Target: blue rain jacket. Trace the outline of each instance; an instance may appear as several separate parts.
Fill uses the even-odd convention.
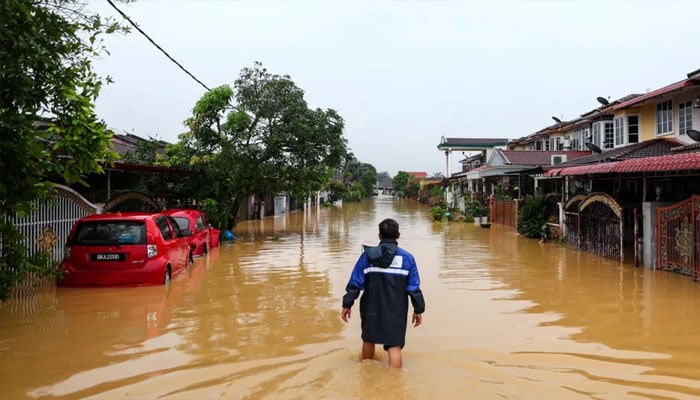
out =
[[[388,347],[395,346],[404,346],[407,323],[408,299],[410,298],[415,313],[420,314],[425,311],[425,303],[420,287],[419,275],[414,257],[408,252],[398,247],[396,240],[383,239],[377,247],[363,246],[363,252],[355,264],[343,298],[343,308],[351,308],[361,291],[360,308],[363,341],[382,344]]]

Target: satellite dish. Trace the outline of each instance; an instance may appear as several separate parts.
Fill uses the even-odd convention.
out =
[[[697,142],[700,142],[700,131],[693,129],[688,129],[686,132],[689,137],[693,140]]]
[[[599,147],[594,144],[590,142],[585,142],[584,145],[593,152],[596,153],[601,153],[602,151]]]
[[[597,97],[597,101],[603,105],[605,106],[609,104],[609,102],[606,98],[602,97]]]
[[[558,118],[554,116],[550,117],[557,123],[561,123],[562,121]]]

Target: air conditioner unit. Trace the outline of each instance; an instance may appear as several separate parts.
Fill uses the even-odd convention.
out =
[[[693,105],[694,108],[700,108],[700,95],[698,95],[695,99]]]
[[[561,154],[559,155],[551,155],[551,165],[556,165],[567,161],[567,155]]]

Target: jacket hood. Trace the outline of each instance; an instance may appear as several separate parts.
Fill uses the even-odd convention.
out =
[[[382,239],[378,246],[369,246],[363,245],[363,250],[368,257],[372,265],[383,268],[387,268],[392,262],[398,250],[398,245],[396,240],[390,239]]]

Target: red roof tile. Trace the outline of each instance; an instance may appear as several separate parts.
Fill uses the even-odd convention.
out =
[[[427,173],[425,172],[407,172],[408,174],[413,176],[419,179],[424,179],[427,177]]]
[[[681,88],[697,85],[697,83],[689,79],[688,79],[654,90],[642,95],[615,105],[612,110],[616,110],[629,107],[642,102],[649,99],[663,95],[676,90],[683,89]]]
[[[546,172],[544,176],[565,176],[588,175],[612,173],[666,172],[669,171],[700,171],[700,152],[692,152],[652,157],[629,159],[621,161],[577,166],[567,168],[553,169]]]

